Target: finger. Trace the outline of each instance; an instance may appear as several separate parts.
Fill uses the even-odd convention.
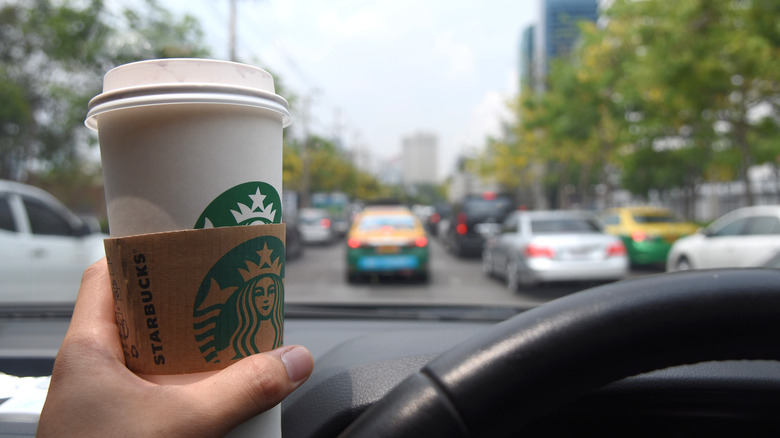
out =
[[[200,417],[209,416],[215,421],[220,421],[227,431],[247,420],[275,406],[308,378],[313,368],[313,359],[311,353],[303,346],[287,346],[265,353],[257,354],[243,359],[205,380],[181,389],[188,392],[187,396],[198,399],[197,405]]]
[[[119,340],[110,279],[108,272],[108,267],[105,257],[86,269],[82,277],[82,281],[67,334],[64,342],[74,342],[78,341],[91,343],[101,347],[110,347],[111,354],[124,363],[124,359]]]

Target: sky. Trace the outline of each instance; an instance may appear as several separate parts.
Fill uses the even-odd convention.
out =
[[[520,37],[524,28],[538,21],[538,0],[327,0],[237,0],[237,56],[240,61],[268,69],[294,94],[311,102],[310,132],[325,136],[340,135],[346,148],[365,147],[377,158],[400,157],[402,138],[419,131],[435,133],[439,140],[439,180],[450,174],[459,155],[472,153],[482,148],[488,135],[498,135],[502,120],[510,119],[506,102],[517,93]],[[229,59],[229,0],[162,0],[161,4],[177,14],[187,13],[199,19],[214,58]],[[303,132],[300,114],[293,113],[292,136]]]

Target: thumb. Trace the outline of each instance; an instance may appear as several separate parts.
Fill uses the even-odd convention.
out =
[[[244,358],[206,379],[190,386],[192,400],[202,401],[198,407],[200,419],[208,418],[215,422],[214,428],[229,430],[249,419],[275,406],[307,379],[313,370],[313,359],[311,353],[303,346],[286,346],[268,352],[257,354]]]

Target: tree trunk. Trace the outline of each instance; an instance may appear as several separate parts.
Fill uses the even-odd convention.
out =
[[[590,174],[593,164],[593,160],[587,160],[581,165],[577,191],[580,196],[580,209],[590,209],[591,199],[589,188]]]
[[[745,187],[745,198],[747,206],[751,206],[755,205],[755,201],[752,184],[749,177],[749,170],[753,163],[753,158],[751,154],[747,139],[747,123],[743,114],[734,125],[734,140],[740,155],[740,162],[738,172],[738,177]]]
[[[559,183],[557,189],[557,200],[558,208],[563,209],[568,209],[570,205],[567,192],[566,187],[569,183],[569,171],[568,173],[569,160],[565,160],[567,161],[562,162],[559,170],[560,174]]]

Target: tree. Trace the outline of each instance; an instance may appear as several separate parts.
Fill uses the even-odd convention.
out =
[[[767,133],[767,121],[772,120],[775,127],[773,137],[777,135],[777,123],[770,116],[760,120],[750,120],[760,106],[773,106],[777,102],[780,79],[780,32],[775,24],[780,8],[778,2],[759,0],[704,0],[680,2],[639,2],[618,0],[608,9],[606,34],[631,47],[634,53],[621,90],[632,107],[627,113],[631,131],[634,135],[634,149],[647,148],[641,155],[648,159],[653,151],[666,157],[676,155],[679,171],[674,173],[659,168],[656,176],[683,180],[657,180],[657,189],[674,184],[690,193],[707,177],[727,174],[709,167],[723,168],[723,161],[715,159],[726,149],[733,149],[739,158],[733,161],[738,179],[747,184],[746,199],[748,205],[754,203],[746,169],[773,154],[759,153],[756,138]],[[631,179],[633,174],[625,172],[623,177]]]
[[[369,199],[384,196],[388,190],[374,177],[356,168],[349,158],[328,139],[318,136],[310,136],[305,146],[302,142],[291,142],[286,145],[284,150],[283,183],[286,189],[300,192],[306,190],[303,183],[306,177],[309,182],[308,186],[322,192],[343,192],[352,198],[363,199]],[[304,166],[304,158],[308,161],[308,165]],[[308,176],[303,174],[308,171]]]
[[[78,4],[48,0],[18,0],[5,3],[0,9],[0,91],[0,178],[23,179],[32,173],[45,174],[56,168],[58,175],[83,171],[81,164],[90,145],[94,146],[94,138],[83,126],[89,100],[99,92],[103,74],[112,67],[128,62],[152,58],[204,56],[208,53],[202,42],[202,33],[196,21],[190,17],[178,19],[153,0],[146,0],[145,11],[124,10],[117,17],[99,0]]]

